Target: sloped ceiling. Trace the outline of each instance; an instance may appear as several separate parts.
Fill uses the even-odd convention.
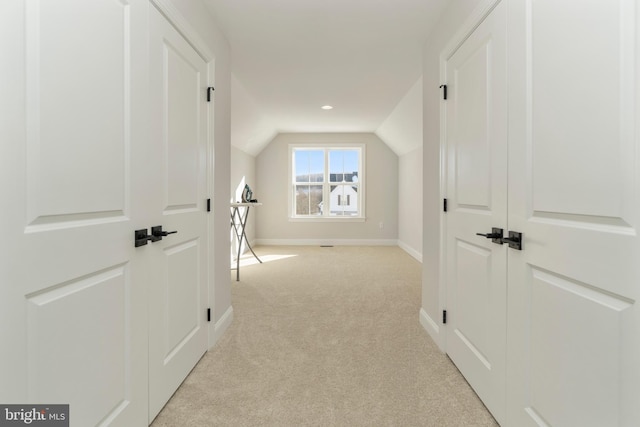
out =
[[[204,0],[218,24],[230,42],[232,59],[232,145],[252,155],[258,154],[278,132],[375,132],[410,92],[421,75],[421,49],[432,27],[442,12],[448,0]],[[382,138],[398,153],[409,151],[402,141],[386,141],[395,131]],[[322,105],[333,105],[333,110],[321,110]],[[412,140],[411,136],[398,139]]]
[[[422,146],[422,113],[423,109],[422,102],[422,77],[420,77],[381,125],[378,128],[375,132],[380,139],[386,142],[389,147],[399,156],[406,154]]]

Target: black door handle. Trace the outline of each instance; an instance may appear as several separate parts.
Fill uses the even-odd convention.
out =
[[[154,226],[151,228],[152,236],[151,241],[154,242],[158,241],[170,234],[174,234],[178,232],[176,231],[164,231],[162,230],[162,226],[158,226]]]
[[[509,247],[510,248],[518,250],[522,250],[523,245],[522,240],[522,233],[519,232],[509,231],[509,237],[507,238],[503,238],[501,239],[503,243],[508,243]]]
[[[503,238],[502,233],[490,233],[486,234],[480,233],[476,233],[476,235],[483,236],[487,238],[495,239],[496,238]]]
[[[154,236],[150,235],[148,235],[148,231],[149,230],[145,229],[134,230],[134,246],[137,247],[147,245],[148,241],[154,241]]]
[[[502,244],[503,242],[503,229],[493,227],[491,233],[483,234],[485,233],[476,233],[476,235],[482,236],[492,240],[493,243]]]

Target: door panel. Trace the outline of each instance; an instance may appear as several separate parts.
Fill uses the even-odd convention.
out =
[[[453,335],[448,341],[447,352],[466,377],[470,384],[476,384],[478,393],[490,393],[486,388],[492,381],[495,359],[495,339],[489,332],[494,325],[491,319],[490,311],[495,305],[491,297],[496,282],[500,283],[500,278],[493,275],[491,269],[496,265],[501,265],[500,260],[496,261],[491,249],[477,246],[458,240],[454,256],[455,268],[455,274],[450,282],[452,285],[450,301],[455,302],[454,308],[455,316],[450,316]]]
[[[456,329],[455,333],[480,361],[490,369],[490,364],[485,355],[492,351],[487,347],[490,343],[487,336],[489,313],[491,306],[492,274],[491,269],[493,262],[491,250],[464,242],[458,240],[455,256],[457,277],[456,278]]]
[[[73,406],[72,420],[86,420],[89,425],[97,425],[100,420],[119,414],[128,404],[126,395],[131,392],[126,369],[132,363],[127,343],[131,340],[126,306],[130,302],[131,282],[126,266],[120,265],[27,296],[28,374],[29,400],[35,402],[47,402],[56,399],[83,403]],[[78,387],[78,381],[66,381],[61,379],[82,377],[81,383],[85,386],[100,384],[97,398],[87,399],[83,396],[87,393],[86,389]],[[99,319],[98,323],[89,319]]]
[[[640,294],[640,244],[637,227],[640,222],[637,184],[640,180],[637,131],[639,94],[637,60],[639,51],[637,35],[638,11],[634,0],[581,3],[578,20],[574,3],[566,1],[538,0],[519,3],[510,9],[510,64],[509,229],[524,232],[524,251],[509,251],[509,345],[508,390],[509,424],[521,426],[628,426],[640,424],[637,398],[640,394],[640,312],[636,304]]]
[[[200,146],[203,142],[201,132],[200,113],[203,108],[200,88],[206,84],[200,80],[206,77],[206,72],[197,68],[205,65],[202,59],[191,49],[191,58],[183,57],[179,46],[173,46],[170,41],[164,41],[164,65],[166,72],[164,86],[165,90],[164,99],[164,106],[166,110],[165,122],[166,128],[164,141],[167,169],[165,177],[167,181],[165,199],[165,211],[188,208],[197,209],[200,194],[199,190],[202,167],[200,163]]]
[[[0,167],[2,174],[1,198],[8,208],[2,214],[3,237],[0,276],[0,308],[3,318],[0,336],[0,401],[5,403],[70,404],[71,425],[141,425],[147,420],[146,273],[148,266],[144,251],[133,247],[133,233],[147,213],[142,194],[148,169],[144,153],[150,151],[146,127],[147,3],[105,0],[52,2],[31,0],[4,4],[0,26],[12,36],[2,38],[2,49],[15,74],[2,78],[3,95],[0,99],[0,116],[12,118],[3,122]]]
[[[156,167],[155,181],[157,190],[153,194],[156,225],[162,225],[165,231],[178,231],[154,243],[152,256],[159,267],[152,274],[152,288],[150,292],[149,333],[149,421],[155,417],[207,349],[206,311],[208,298],[207,287],[208,238],[205,205],[207,186],[207,108],[206,100],[207,72],[206,63],[191,46],[156,9],[152,7],[150,24],[151,32],[151,90],[152,138],[157,146],[149,159]]]
[[[128,124],[130,100],[129,84],[131,68],[128,52],[123,47],[132,44],[128,23],[131,6],[115,1],[100,1],[95,4],[75,1],[53,2],[29,0],[26,26],[27,56],[27,84],[28,216],[31,224],[53,223],[57,224],[71,220],[101,218],[124,215],[126,179],[125,157],[130,141]],[[92,94],[98,95],[99,102],[94,102]]]
[[[534,213],[574,214],[608,218],[614,223],[624,224],[621,220],[625,215],[625,205],[630,199],[632,187],[627,179],[633,171],[634,118],[632,109],[634,100],[632,88],[634,83],[633,67],[634,43],[633,1],[621,0],[605,2],[591,2],[580,9],[580,18],[576,19],[575,8],[548,0],[531,2],[530,18],[535,24],[529,35],[528,45],[532,53],[529,69],[531,88],[536,94],[529,99],[534,130],[531,134],[532,141],[533,207]],[[584,218],[588,223],[598,218]],[[594,31],[593,22],[597,22],[598,30]]]
[[[630,306],[629,301],[605,294],[585,284],[537,269],[530,268],[531,276],[526,279],[531,297],[528,309],[528,315],[531,322],[530,332],[531,354],[531,371],[542,373],[531,377],[531,410],[552,425],[617,425],[610,423],[618,418],[619,385],[621,370],[620,335],[618,330],[623,314]],[[585,366],[594,368],[585,372]],[[598,408],[593,412],[587,408]]]
[[[455,109],[454,114],[456,126],[453,130],[455,139],[455,159],[454,168],[456,188],[456,202],[458,206],[473,209],[491,210],[491,175],[491,136],[489,132],[491,125],[489,117],[491,113],[488,108],[488,92],[492,87],[487,84],[488,80],[491,40],[480,40],[477,45],[469,47],[465,45],[459,53],[447,64],[454,68],[452,72]],[[467,42],[472,44],[475,40]]]
[[[199,319],[202,314],[199,309],[199,279],[198,275],[199,247],[198,241],[194,240],[164,250],[165,262],[167,269],[167,280],[163,283],[165,287],[163,292],[166,296],[166,314],[168,321],[166,335],[167,344],[165,352],[165,364],[174,353],[185,345],[185,340],[189,339],[193,333],[197,332],[200,325]]]
[[[498,421],[503,420],[505,408],[506,272],[506,247],[475,233],[491,233],[493,227],[506,229],[507,156],[506,121],[506,51],[504,5],[498,4],[492,12],[446,62],[447,79],[449,96],[446,102],[447,132],[447,194],[449,209],[446,218],[447,353]]]

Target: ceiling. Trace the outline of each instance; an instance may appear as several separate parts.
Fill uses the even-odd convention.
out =
[[[421,50],[427,36],[444,9],[447,0],[204,0],[219,26],[230,42],[232,62],[232,145],[255,156],[278,132],[376,132],[421,77]],[[322,105],[333,105],[333,110],[321,110]]]

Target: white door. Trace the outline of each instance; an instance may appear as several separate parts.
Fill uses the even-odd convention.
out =
[[[70,426],[120,425],[125,426],[143,425],[147,420],[146,274],[150,266],[143,248],[134,248],[134,229],[147,227],[144,194],[145,175],[150,169],[144,155],[150,149],[146,127],[147,77],[147,4],[141,1],[84,0],[46,1],[29,0],[2,2],[0,17],[2,59],[0,77],[0,197],[2,201],[0,257],[0,403],[70,404]]]
[[[207,349],[207,275],[208,251],[206,205],[207,189],[207,67],[203,59],[162,15],[152,6],[150,17],[150,65],[151,134],[154,148],[148,159],[155,169],[152,176],[154,216],[151,225],[162,225],[165,231],[177,231],[152,244],[153,269],[149,295],[149,421],[154,418]]]
[[[475,233],[491,233],[494,227],[506,230],[507,182],[506,26],[504,5],[499,4],[446,62],[448,98],[446,102],[447,166],[447,184],[448,212],[446,216],[446,261],[447,353],[498,421],[503,421],[505,408],[506,272],[507,247]]]
[[[509,250],[508,426],[640,426],[640,239],[640,128],[639,9],[637,0],[616,0],[579,2],[564,0],[513,1],[510,11],[510,76],[509,229],[524,233],[523,251]]]

